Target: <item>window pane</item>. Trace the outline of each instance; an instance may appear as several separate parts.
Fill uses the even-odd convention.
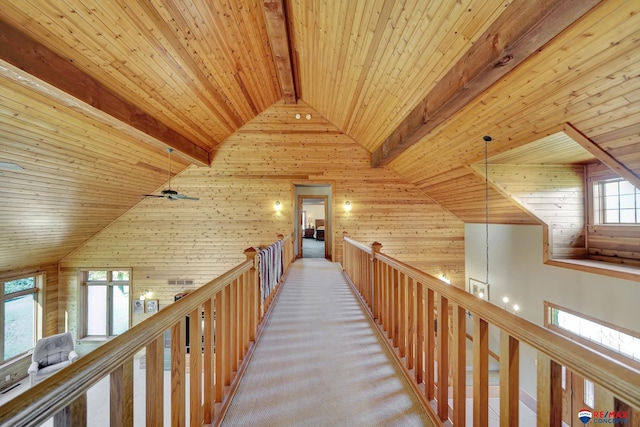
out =
[[[112,281],[129,281],[129,271],[112,271]]]
[[[113,298],[112,319],[113,317],[113,335],[118,335],[128,330],[129,326],[129,286],[112,286]]]
[[[5,311],[4,318],[4,360],[5,360],[26,352],[34,347],[35,343],[35,294],[30,294],[6,300],[4,307]]]
[[[604,195],[607,196],[613,196],[618,194],[618,190],[619,186],[618,185],[618,181],[613,181],[615,182],[606,182],[603,187],[604,187]]]
[[[622,209],[624,210],[620,210],[620,223],[635,223],[635,210],[633,209]]]
[[[4,296],[12,293],[35,288],[35,277],[29,277],[6,282],[4,284]]]
[[[605,223],[618,223],[619,221],[619,211],[615,210],[610,210],[612,211],[605,211]]]
[[[107,271],[88,271],[87,274],[87,280],[90,281],[106,281],[107,279]]]
[[[628,194],[626,195],[621,195],[620,198],[620,208],[623,209],[627,209],[631,208],[631,209],[635,208],[635,196],[632,194]]]
[[[595,394],[594,383],[586,379],[584,379],[584,403],[591,408],[595,408]]]
[[[628,181],[624,180],[619,182],[619,190],[621,195],[625,195],[634,194],[635,187]]]
[[[107,286],[87,286],[87,335],[107,336]]]
[[[605,208],[606,210],[613,209],[617,209],[619,206],[618,202],[620,197],[616,196],[606,196],[604,200],[605,204]]]

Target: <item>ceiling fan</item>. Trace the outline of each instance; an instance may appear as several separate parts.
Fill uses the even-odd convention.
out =
[[[145,195],[145,197],[165,198],[171,200],[199,200],[199,198],[194,197],[190,197],[186,195],[178,193],[177,191],[171,189],[171,153],[175,150],[172,148],[167,148],[169,163],[168,173],[169,177],[168,182],[168,189],[162,190],[160,195]]]

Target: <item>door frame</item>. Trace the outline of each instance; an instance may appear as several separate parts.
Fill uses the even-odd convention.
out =
[[[298,245],[297,258],[303,258],[303,253],[302,242],[304,231],[304,224],[302,224],[302,220],[303,204],[305,199],[314,200],[322,199],[323,201],[325,228],[324,253],[324,259],[331,259],[331,255],[329,251],[329,245],[327,244],[327,240],[331,234],[331,226],[328,214],[328,195],[304,195],[300,194],[297,199],[298,213],[297,217],[298,233]]]

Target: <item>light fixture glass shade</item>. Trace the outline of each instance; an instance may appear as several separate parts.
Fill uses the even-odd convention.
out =
[[[350,211],[352,206],[351,207],[351,203],[350,201],[346,201],[344,205],[344,207],[346,211]]]
[[[282,208],[282,206],[280,202],[278,201],[276,201],[274,206],[276,211],[280,211]]]

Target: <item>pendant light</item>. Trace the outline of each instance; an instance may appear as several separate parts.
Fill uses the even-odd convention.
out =
[[[485,282],[488,286],[489,282],[489,191],[488,168],[488,144],[493,140],[491,136],[485,135],[483,139],[485,143],[485,205],[485,224],[486,246],[486,271]]]

